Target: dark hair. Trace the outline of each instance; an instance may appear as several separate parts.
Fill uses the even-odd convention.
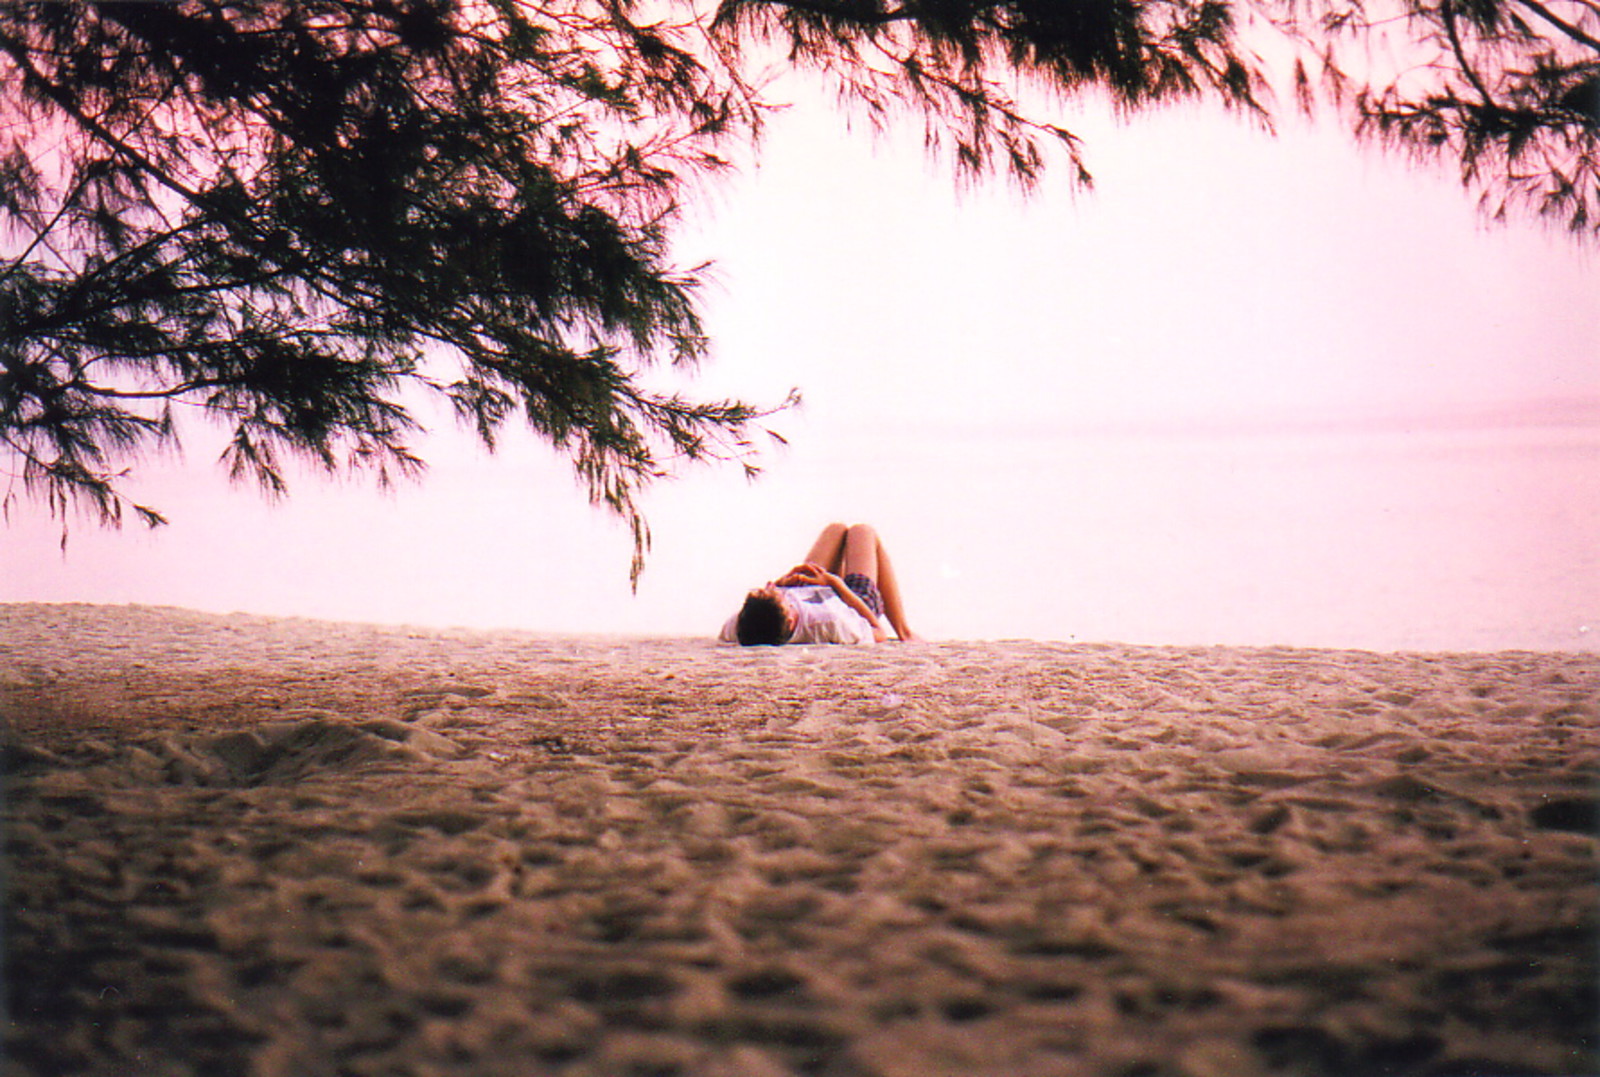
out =
[[[736,632],[738,642],[744,646],[785,644],[791,633],[782,604],[775,598],[769,595],[751,594],[746,599],[737,619]]]

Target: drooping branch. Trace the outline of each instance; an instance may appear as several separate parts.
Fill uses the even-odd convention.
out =
[[[1320,18],[1309,21],[1280,4],[1273,15],[1302,46],[1302,63],[1320,64],[1336,101],[1348,101],[1357,132],[1422,159],[1452,161],[1492,218],[1504,220],[1515,210],[1562,223],[1574,234],[1589,240],[1600,236],[1600,13],[1591,0],[1352,0],[1343,3],[1327,0]],[[1373,65],[1367,49],[1382,42],[1398,53],[1397,70]]]
[[[1058,110],[1083,94],[1105,98],[1126,114],[1174,100],[1206,99],[1269,121],[1271,71],[1248,34],[1263,19],[1298,36],[1305,93],[1315,61],[1342,87],[1359,130],[1422,155],[1453,157],[1484,198],[1561,216],[1587,236],[1600,226],[1600,2],[1579,0],[724,0],[711,11],[691,0],[384,0],[177,0],[164,4],[71,4],[23,0],[0,6],[0,114],[19,120],[0,128],[0,223],[29,238],[0,267],[0,444],[56,511],[75,488],[105,513],[130,462],[175,438],[171,407],[190,404],[232,434],[226,464],[278,492],[294,458],[327,468],[413,468],[411,390],[442,394],[488,449],[508,422],[524,422],[567,457],[593,500],[627,519],[641,557],[649,538],[636,497],[677,463],[720,458],[751,466],[749,428],[771,412],[739,403],[704,405],[639,390],[641,373],[659,364],[693,365],[709,352],[696,292],[699,273],[671,263],[671,236],[684,203],[756,142],[767,105],[748,73],[772,58],[827,78],[877,124],[917,123],[962,179],[1004,173],[1029,186],[1064,159],[1070,181],[1091,182],[1083,148]],[[1364,62],[1359,45],[1384,37],[1403,41],[1406,69],[1393,77]]]
[[[730,68],[709,68],[679,40],[698,25],[639,27],[612,4],[367,6],[333,1],[308,12],[281,3],[193,2],[154,6],[20,4],[0,13],[0,106],[33,109],[67,135],[65,165],[82,193],[50,207],[49,228],[71,237],[72,257],[37,262],[45,236],[4,268],[0,357],[14,407],[4,413],[25,481],[39,484],[54,512],[76,482],[88,500],[114,509],[114,460],[169,428],[130,408],[186,401],[230,422],[229,469],[279,493],[290,456],[326,467],[415,462],[402,438],[414,425],[392,395],[406,384],[430,388],[418,360],[458,362],[466,383],[499,370],[524,389],[472,417],[485,445],[517,413],[570,455],[594,497],[638,523],[635,494],[660,473],[659,456],[735,455],[757,408],[703,409],[648,402],[625,391],[632,374],[585,357],[615,351],[634,367],[695,361],[706,348],[690,289],[666,260],[666,232],[686,181],[723,166],[716,147],[758,126],[756,98]],[[8,202],[15,218],[50,200],[41,183]]]
[[[1556,27],[1573,41],[1592,50],[1600,56],[1600,39],[1584,31],[1576,25],[1559,17],[1546,6],[1533,0],[1514,0],[1518,5],[1529,10],[1550,25]],[[1600,15],[1600,8],[1589,8],[1596,13]]]

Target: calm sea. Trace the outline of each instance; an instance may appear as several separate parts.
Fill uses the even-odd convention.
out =
[[[1170,644],[1265,644],[1425,650],[1557,649],[1600,650],[1600,428],[1580,426],[1298,434],[950,440],[925,478],[913,467],[892,495],[891,516],[925,515],[930,499],[946,507],[928,547],[918,549],[919,578],[939,578],[922,603],[949,636],[1108,640]]]

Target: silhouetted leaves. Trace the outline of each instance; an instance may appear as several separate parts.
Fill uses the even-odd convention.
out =
[[[1557,221],[1575,233],[1592,238],[1600,226],[1600,10],[1586,0],[1329,0],[1317,17],[1299,25],[1296,32],[1321,58],[1328,85],[1353,108],[1359,132],[1420,157],[1456,162],[1464,185],[1478,192],[1485,209],[1498,220],[1523,212]]]
[[[693,365],[706,350],[690,278],[668,262],[667,233],[686,181],[722,168],[721,144],[752,137],[760,110],[742,81],[672,42],[694,26],[636,26],[620,5],[576,4],[551,12],[519,5],[343,0],[323,3],[15,4],[0,8],[0,105],[5,111],[2,214],[15,243],[0,275],[0,435],[24,482],[59,513],[74,501],[114,524],[129,507],[118,490],[124,463],[177,438],[173,409],[223,422],[232,430],[224,458],[232,474],[280,495],[290,457],[335,470],[374,470],[383,481],[421,469],[410,447],[417,390],[442,392],[487,445],[516,414],[572,457],[593,498],[631,521],[641,555],[648,540],[633,497],[676,459],[732,455],[757,409],[739,402],[699,403],[643,390],[635,375],[656,362]]]
[[[1589,232],[1600,220],[1594,146],[1600,111],[1596,10],[1588,0],[1333,0],[724,0],[714,10],[677,0],[645,6],[626,0],[185,0],[94,4],[19,0],[0,7],[0,446],[21,482],[59,516],[76,504],[107,524],[160,513],[125,500],[121,484],[131,463],[178,440],[189,415],[225,425],[229,472],[282,495],[291,458],[334,471],[373,471],[382,482],[418,472],[416,401],[434,393],[491,449],[507,423],[521,420],[568,457],[592,498],[630,523],[636,577],[649,539],[635,495],[683,460],[735,459],[752,469],[749,426],[766,413],[742,401],[698,402],[645,388],[641,375],[654,365],[694,366],[708,349],[695,298],[700,272],[672,265],[668,241],[683,201],[756,141],[766,106],[748,74],[778,62],[818,73],[874,125],[920,122],[926,143],[968,178],[999,171],[1032,186],[1056,156],[1077,184],[1091,181],[1077,136],[1049,115],[1059,101],[1093,92],[1125,112],[1197,94],[1267,118],[1275,72],[1256,53],[1266,31],[1299,42],[1291,83],[1303,102],[1322,84],[1354,108],[1364,129],[1423,154],[1455,154],[1467,180],[1506,208],[1522,202]],[[1348,58],[1383,35],[1400,37],[1398,76]]]

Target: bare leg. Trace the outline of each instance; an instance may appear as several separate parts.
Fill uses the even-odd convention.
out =
[[[874,528],[868,525],[857,525],[848,529],[845,542],[844,565],[846,573],[861,573],[872,579],[878,587],[884,606],[884,614],[902,642],[916,639],[909,628],[904,611],[901,590],[889,558]]]
[[[912,641],[917,638],[910,629],[904,612],[902,592],[887,553],[879,542],[877,546],[878,583],[880,594],[884,603],[885,615],[901,641]]]
[[[859,524],[848,528],[845,537],[842,575],[851,574],[862,574],[878,583],[879,568],[878,557],[879,543],[875,530],[869,525]]]
[[[849,530],[843,523],[833,523],[826,526],[818,536],[805,558],[805,562],[819,565],[828,571],[839,575],[842,571],[847,534]]]

